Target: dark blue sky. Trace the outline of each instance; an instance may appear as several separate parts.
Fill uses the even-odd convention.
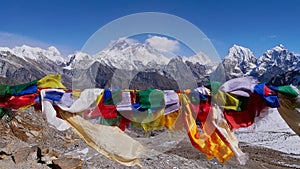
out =
[[[0,46],[11,46],[22,43],[29,43],[29,45],[43,46],[52,45],[56,46],[65,54],[75,50],[80,50],[86,41],[93,33],[106,24],[120,17],[131,14],[141,12],[162,12],[172,14],[185,19],[195,25],[205,33],[211,40],[221,57],[227,55],[228,49],[234,44],[241,45],[251,49],[257,57],[268,49],[270,49],[279,44],[282,44],[293,52],[300,53],[299,36],[300,38],[300,1],[294,0],[278,1],[280,0],[218,0],[181,1],[171,0],[166,0],[162,1],[158,0],[145,1],[141,0],[127,0],[111,1],[107,0],[81,1],[75,0],[71,1],[51,0],[22,0],[18,1],[12,0],[1,1],[0,12]]]

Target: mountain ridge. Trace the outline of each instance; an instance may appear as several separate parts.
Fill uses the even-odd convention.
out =
[[[163,84],[173,84],[177,83],[177,85],[170,85],[176,88],[181,87],[192,87],[196,85],[202,85],[205,81],[209,80],[209,76],[219,74],[213,72],[216,71],[219,64],[212,62],[208,56],[203,53],[198,53],[191,57],[167,56],[157,50],[146,44],[141,44],[134,41],[128,41],[123,38],[110,44],[107,48],[94,55],[90,55],[78,51],[64,58],[54,46],[50,46],[48,49],[44,49],[24,45],[20,47],[16,47],[11,49],[7,47],[0,47],[0,72],[1,82],[5,78],[17,78],[21,82],[26,82],[35,78],[40,78],[45,75],[51,73],[58,73],[63,75],[70,85],[72,84],[70,81],[76,72],[80,74],[79,70],[87,72],[97,69],[90,67],[95,64],[100,67],[107,67],[102,70],[114,70],[102,73],[103,77],[95,76],[92,83],[98,82],[107,86],[99,85],[102,87],[109,87],[109,77],[103,74],[112,75],[116,69],[144,72],[136,75],[141,77],[130,77],[134,79],[148,79],[149,83],[154,83],[147,86],[164,88]],[[249,75],[257,77],[262,82],[268,82],[272,84],[280,84],[291,83],[295,85],[299,84],[299,54],[292,53],[282,45],[275,46],[274,48],[268,50],[261,56],[257,58],[250,49],[235,44],[229,49],[228,54],[221,62],[224,68],[226,80]],[[156,81],[164,81],[163,78],[167,79],[159,86],[155,86]],[[188,80],[192,83],[195,83],[190,85],[186,84]],[[281,80],[284,78],[293,80]],[[216,80],[222,79],[218,77]],[[155,78],[149,81],[153,77]]]

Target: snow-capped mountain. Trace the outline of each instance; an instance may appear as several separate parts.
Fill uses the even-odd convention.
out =
[[[273,79],[276,77],[283,77],[282,75],[286,74],[289,72],[296,72],[294,73],[290,73],[290,75],[298,74],[300,65],[299,60],[299,55],[291,52],[282,45],[275,46],[273,49],[268,50],[260,57],[256,59],[256,58],[253,54],[250,49],[236,45],[229,49],[229,54],[224,58],[223,63],[227,80],[238,77],[251,75],[257,77],[262,82],[269,82],[270,80],[277,83],[270,83],[273,84],[286,84],[284,83],[279,83],[279,81],[297,83],[295,80],[291,80]],[[284,77],[287,79],[296,79],[293,77]]]
[[[226,71],[226,75],[227,79],[229,79],[243,76],[248,75],[252,74],[251,73],[257,66],[256,64],[257,60],[253,53],[250,49],[241,46],[235,45],[229,49],[229,54],[224,58],[223,63],[224,67]]]
[[[296,55],[293,53],[288,51],[283,45],[279,45],[270,50],[268,50],[257,60],[258,68],[257,66],[257,71],[259,75],[262,75],[263,72],[270,67],[281,67],[283,70],[290,71],[296,68],[298,62],[297,55]]]
[[[98,53],[92,56],[81,52],[77,52],[68,56],[66,60],[66,69],[70,69],[76,65],[83,60],[92,62],[96,61],[108,66],[110,66],[118,69],[133,70],[139,70],[154,71],[161,73],[162,69],[164,69],[173,58],[177,58],[179,56],[172,55],[169,53],[164,52],[153,47],[148,43],[140,43],[131,39],[121,38],[112,43],[106,48]],[[190,62],[194,64],[206,65],[206,68],[211,69],[216,68],[217,64],[211,60],[208,56],[201,52],[189,57],[185,56],[181,57],[181,62]]]
[[[48,47],[50,49],[46,50],[39,48],[35,48],[23,45],[25,46],[12,48],[12,49],[5,47],[0,48],[0,71],[1,83],[7,83],[5,82],[14,83],[22,83],[31,81],[42,77],[48,74],[53,73],[58,73],[63,74],[62,67],[64,63],[64,58],[62,57],[57,49],[53,47]]]
[[[257,67],[254,71],[256,76],[260,77],[260,79],[264,81],[268,81],[273,77],[277,75],[285,74],[286,72],[295,70],[299,64],[299,60],[297,59],[297,55],[291,52],[282,45],[279,45],[270,50],[267,50],[257,61]]]
[[[50,46],[47,50],[39,48],[40,47],[31,47],[26,45],[22,45],[24,46],[18,47],[12,48],[12,49],[5,47],[0,48],[0,51],[3,52],[9,52],[12,54],[25,60],[31,59],[32,60],[38,61],[46,59],[50,60],[58,64],[61,64],[65,62],[64,58],[58,50],[58,49],[53,46]]]
[[[262,82],[266,82],[270,81],[274,84],[299,83],[299,72],[300,68],[299,55],[288,51],[283,45],[277,46],[270,50],[267,50],[261,57],[257,58],[254,56],[250,49],[241,46],[235,45],[230,49],[228,54],[222,62],[223,66],[213,62],[208,56],[203,53],[199,53],[193,56],[188,57],[170,56],[146,43],[140,43],[131,39],[122,38],[112,43],[106,48],[93,56],[80,52],[76,52],[64,58],[56,48],[52,46],[47,49],[43,49],[36,47],[23,46],[14,48],[0,47],[0,77],[13,79],[17,78],[21,82],[27,82],[43,76],[50,73],[59,73],[69,80],[77,75],[84,76],[83,72],[94,72],[90,75],[93,83],[100,83],[101,88],[110,83],[109,78],[117,69],[141,72],[135,79],[146,79],[154,85],[151,87],[166,88],[163,86],[155,86],[157,81],[162,80],[163,77],[173,81],[159,84],[175,84],[172,82],[180,80],[187,83],[192,79],[196,84],[200,85],[205,81],[209,80],[208,78],[213,76],[215,81],[223,81],[222,78],[225,71],[227,81],[232,78],[251,75],[256,76]],[[175,86],[189,86],[177,83]],[[280,76],[285,73],[289,76]],[[218,73],[214,73],[218,69]],[[154,79],[149,81],[153,77]]]
[[[124,38],[120,38],[120,39],[111,43],[108,47],[96,54],[92,56],[82,53],[78,52],[68,56],[64,69],[70,70],[74,68],[89,68],[94,62],[98,62],[106,66],[127,71],[139,71],[146,72],[146,74],[138,74],[144,77],[139,79],[151,79],[151,77],[145,77],[149,75],[160,79],[155,79],[152,81],[162,81],[161,77],[165,77],[173,80],[188,83],[191,79],[195,79],[196,83],[201,83],[202,81],[207,80],[206,76],[212,69],[217,67],[215,63],[211,61],[209,57],[203,53],[199,53],[196,55],[189,57],[184,57],[172,56],[154,48],[148,43],[143,44],[133,40]],[[187,74],[196,76],[193,78],[188,78]],[[172,82],[166,82],[170,84],[175,84]],[[181,85],[181,87],[187,86],[189,85]],[[182,72],[182,75],[179,75],[179,72]],[[151,74],[152,73],[156,73],[158,75]],[[171,86],[179,86],[177,84]],[[161,88],[165,88],[163,85]]]
[[[105,49],[100,52],[94,56],[96,59],[102,61],[108,65],[120,69],[126,69],[128,70],[139,69],[153,65],[153,63],[155,63],[159,65],[165,65],[169,62],[169,58],[165,56],[159,51],[154,48],[150,45],[146,43],[142,44],[134,41],[129,40],[125,38],[120,38],[120,39],[116,41],[111,44]]]

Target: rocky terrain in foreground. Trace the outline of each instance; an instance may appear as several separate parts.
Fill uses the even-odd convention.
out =
[[[105,157],[86,145],[84,141],[76,135],[72,129],[61,132],[49,126],[40,112],[35,112],[32,107],[29,109],[15,113],[15,117],[8,123],[4,117],[1,121],[0,126],[0,168],[5,169],[9,168],[24,169],[40,168],[43,169],[53,168],[57,169],[84,168],[92,169],[105,168],[141,168],[137,166],[131,167],[126,167],[110,160]],[[169,133],[168,131],[154,132],[149,138],[141,131],[126,130],[126,133],[142,143],[148,150],[141,158],[141,164],[146,168],[165,168],[169,169],[196,168],[239,168],[243,169],[264,168],[280,169],[287,168],[295,168],[300,167],[299,155],[288,154],[278,151],[258,146],[254,146],[244,143],[240,143],[241,149],[249,155],[249,159],[246,165],[242,166],[238,164],[237,160],[233,158],[225,164],[221,164],[215,159],[207,162],[205,155],[193,148],[185,132],[179,132]]]

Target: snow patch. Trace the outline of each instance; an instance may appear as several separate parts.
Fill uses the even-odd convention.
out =
[[[254,145],[262,146],[276,150],[290,154],[294,154],[296,155],[300,154],[300,147],[294,145],[300,145],[300,137],[292,131],[286,123],[281,117],[277,109],[269,109],[268,115],[248,128],[242,128],[235,131],[239,141]]]

